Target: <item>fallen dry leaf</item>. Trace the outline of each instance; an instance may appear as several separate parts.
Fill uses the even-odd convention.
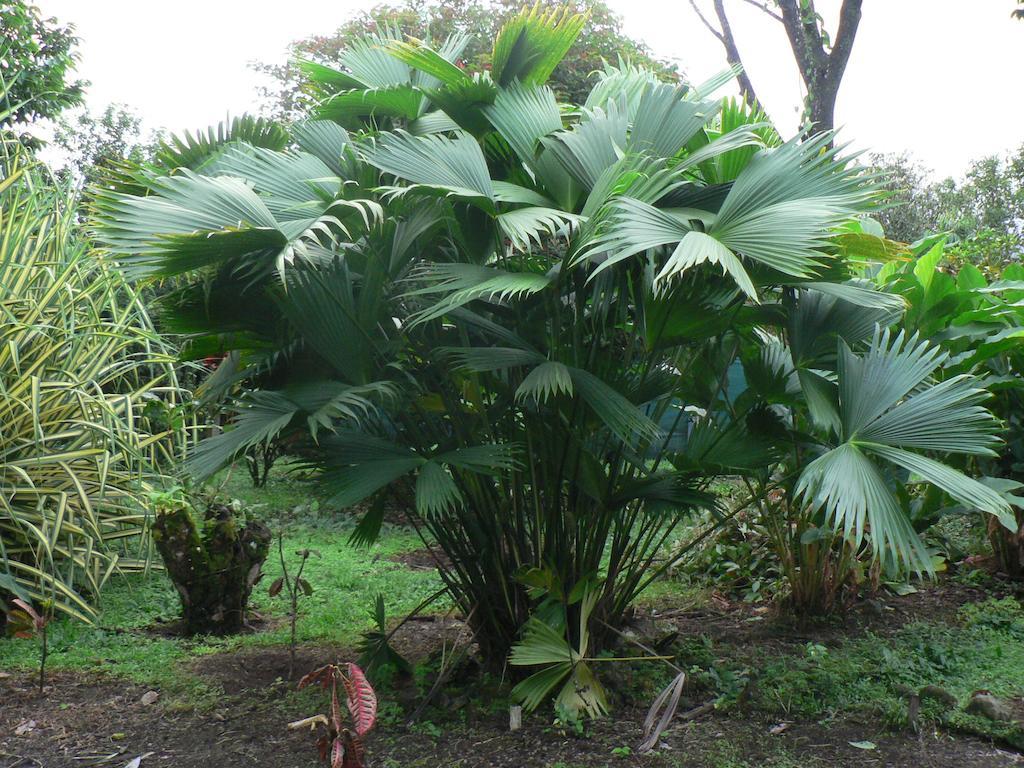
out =
[[[15,729],[14,733],[18,736],[21,736],[34,730],[36,726],[36,721],[32,720],[23,720]]]

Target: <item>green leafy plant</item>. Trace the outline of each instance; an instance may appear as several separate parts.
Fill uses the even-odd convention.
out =
[[[376,694],[362,671],[357,665],[350,663],[343,669],[340,665],[331,664],[317,669],[304,676],[298,685],[299,690],[311,685],[318,685],[330,692],[330,717],[321,714],[290,723],[289,729],[308,729],[321,732],[317,744],[321,760],[330,763],[332,768],[364,768],[365,750],[363,739],[375,725],[378,705]],[[344,688],[347,708],[353,729],[345,727],[340,704],[339,685]]]
[[[372,677],[376,674],[385,674],[388,669],[405,676],[412,675],[412,668],[408,661],[391,645],[391,639],[401,623],[389,632],[387,624],[385,600],[383,594],[378,594],[375,599],[373,608],[369,613],[374,626],[363,634],[357,649],[360,654],[357,662]]]
[[[688,568],[715,585],[715,589],[739,596],[746,602],[756,602],[772,598],[779,592],[782,579],[779,561],[765,527],[759,520],[759,516],[748,509],[745,513],[736,516],[721,526],[721,530],[715,535],[708,538],[705,545],[695,549],[691,557]],[[680,542],[684,547],[687,543],[685,539]]]
[[[837,290],[794,290],[783,299],[781,316],[767,344],[762,336],[749,348],[743,339],[739,345],[747,389],[725,405],[727,430],[763,444],[772,457],[763,470],[745,474],[745,480],[789,586],[792,605],[801,613],[825,613],[841,605],[840,595],[854,596],[864,584],[875,589],[883,575],[890,580],[904,573],[933,574],[936,564],[920,536],[922,505],[946,499],[991,514],[995,526],[1014,527],[1011,506],[1002,494],[964,473],[966,460],[995,458],[1000,441],[1000,423],[983,405],[989,398],[984,379],[973,375],[969,367],[949,376],[953,355],[909,330],[892,330],[893,323],[905,323],[902,298],[879,295],[861,278]],[[878,234],[861,224],[845,229],[856,238],[839,240],[839,247],[876,263],[891,252]],[[902,261],[892,260],[881,272],[892,272]]]
[[[913,259],[904,264],[893,263],[880,271],[875,281],[905,299],[909,308],[902,322],[907,329],[930,339],[947,354],[935,375],[941,380],[951,380],[975,373],[993,395],[987,404],[1005,426],[1005,447],[997,454],[975,452],[964,457],[961,467],[982,476],[982,481],[1015,510],[999,522],[989,521],[989,536],[1001,570],[1019,579],[1024,573],[1024,501],[1019,494],[1024,478],[1024,422],[1021,417],[1024,387],[1019,373],[1024,367],[1024,310],[1019,305],[1024,296],[1024,268],[1019,264],[1008,265],[995,280],[988,280],[979,268],[969,263],[958,263],[955,276],[947,263],[944,237],[926,238],[913,245]],[[915,515],[929,524],[945,514],[974,511],[978,504],[946,504],[941,496],[926,497],[916,506]]]
[[[310,549],[302,549],[295,553],[300,560],[293,576],[289,575],[286,558],[284,552],[284,533],[278,533],[278,554],[282,575],[273,581],[268,589],[268,593],[271,598],[277,597],[284,590],[289,598],[290,606],[289,614],[290,630],[288,679],[291,681],[294,671],[297,643],[297,631],[298,603],[301,596],[309,597],[313,595],[314,589],[311,583],[301,575],[310,557],[322,557],[318,551]]]
[[[604,69],[583,105],[561,105],[545,81],[583,23],[571,11],[527,8],[495,38],[490,71],[470,73],[457,65],[459,40],[433,45],[384,31],[350,46],[339,69],[311,65],[306,72],[323,96],[313,118],[290,127],[294,148],[282,151],[240,142],[218,146],[189,172],[147,178],[147,194],[109,193],[99,203],[99,237],[127,273],[146,279],[185,275],[166,308],[189,322],[195,347],[226,355],[215,376],[249,385],[234,402],[231,428],[199,445],[188,466],[201,479],[253,446],[278,439],[316,468],[336,506],[368,502],[353,540],[371,542],[383,525],[385,499],[407,509],[414,527],[445,554],[438,571],[489,662],[500,667],[541,601],[518,577],[532,569],[549,570],[564,595],[597,572],[603,576],[596,596],[570,603],[559,660],[587,659],[568,675],[588,670],[638,594],[674,564],[662,547],[697,510],[715,506],[713,483],[719,476],[757,475],[764,494],[781,488],[861,543],[869,523],[872,551],[904,566],[920,552],[886,507],[872,504],[884,481],[844,487],[844,506],[827,483],[862,454],[855,434],[821,423],[810,447],[794,445],[772,398],[738,404],[729,373],[764,354],[783,361],[785,338],[822,340],[788,380],[805,382],[816,420],[860,359],[876,325],[894,322],[902,302],[855,280],[871,236],[852,228],[878,197],[875,180],[844,157],[831,134],[784,143],[756,109],[711,95],[732,73],[693,86],[660,82],[656,74],[628,65]],[[815,306],[858,321],[842,371],[836,371],[838,343]],[[590,685],[585,708],[600,711],[601,695]],[[793,406],[801,427],[811,423],[805,405]],[[796,460],[772,474],[787,450]]]
[[[516,685],[512,695],[522,701],[528,710],[534,710],[558,688],[554,706],[578,718],[582,714],[597,718],[606,713],[609,707],[607,695],[591,666],[599,659],[588,656],[589,640],[589,619],[599,594],[596,590],[588,590],[575,601],[580,603],[578,637],[575,647],[567,640],[564,632],[559,632],[547,623],[537,618],[530,619],[524,628],[522,641],[513,647],[508,662],[514,666],[540,666],[544,667]]]
[[[599,663],[635,661],[631,658],[590,654],[591,615],[601,591],[599,583],[592,579],[581,580],[568,594],[562,593],[554,572],[534,571],[523,575],[523,580],[530,584],[536,597],[542,598],[535,614],[525,624],[521,640],[513,647],[508,661],[514,667],[543,667],[521,681],[513,688],[512,695],[531,712],[554,694],[554,707],[559,720],[564,724],[570,725],[587,717],[596,718],[606,713],[609,707],[608,696],[593,667]],[[663,693],[654,704],[652,713],[664,703],[669,693]],[[651,654],[640,658],[653,661],[666,661],[667,657]],[[684,675],[680,669],[676,682],[681,686]],[[572,623],[574,606],[579,624]],[[678,692],[673,701],[678,703]],[[669,708],[674,712],[674,703]]]
[[[184,455],[185,427],[162,419],[163,406],[173,409],[181,400],[172,351],[156,334],[137,292],[112,265],[95,259],[77,229],[76,199],[70,186],[53,180],[20,146],[4,143],[0,148],[0,344],[0,574],[16,581],[31,600],[52,600],[54,611],[92,622],[102,587],[113,572],[148,568],[152,562],[146,537],[148,492],[165,484],[163,472]]]

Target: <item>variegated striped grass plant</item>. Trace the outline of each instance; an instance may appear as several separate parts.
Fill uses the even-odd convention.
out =
[[[85,621],[93,621],[101,588],[114,571],[149,567],[150,561],[146,532],[146,498],[184,449],[184,433],[169,416],[181,399],[170,349],[158,337],[137,294],[118,272],[94,257],[79,230],[73,190],[53,179],[22,148],[9,144],[0,151],[0,590],[51,602],[53,609]]]

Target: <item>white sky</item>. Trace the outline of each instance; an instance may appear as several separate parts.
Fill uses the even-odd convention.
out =
[[[940,175],[961,174],[970,159],[1011,149],[1024,142],[1024,103],[1019,86],[1024,67],[1024,22],[1011,20],[1012,0],[864,0],[864,15],[839,97],[836,118],[844,139],[868,151],[909,151]],[[250,60],[284,61],[288,43],[313,34],[328,34],[354,12],[377,4],[372,0],[92,0],[34,0],[44,14],[75,24],[81,38],[79,75],[92,82],[87,101],[96,112],[112,101],[135,107],[148,128],[196,129],[255,108],[261,76],[247,68]],[[626,33],[647,43],[657,55],[676,60],[695,82],[725,67],[721,46],[700,23],[685,0],[610,0],[609,5],[623,16]],[[781,27],[741,0],[727,0],[739,46],[759,96],[785,133],[796,128],[802,97],[799,78]],[[834,16],[840,0],[819,0],[818,5],[834,32]],[[710,10],[710,0],[700,0]]]

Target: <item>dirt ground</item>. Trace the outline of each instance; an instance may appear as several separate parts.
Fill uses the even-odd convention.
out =
[[[557,732],[541,717],[528,718],[522,730],[510,734],[505,716],[494,715],[459,727],[454,733],[437,735],[413,732],[379,733],[367,742],[373,766],[456,766],[464,768],[543,768],[561,763],[567,766],[707,766],[711,757],[741,756],[750,765],[758,765],[785,751],[796,757],[801,765],[960,768],[1022,765],[1024,758],[977,740],[928,734],[919,736],[870,733],[878,748],[868,753],[849,744],[865,739],[865,723],[839,721],[827,726],[794,722],[774,736],[781,723],[747,718],[712,716],[672,727],[664,735],[662,745],[652,757],[613,757],[611,749],[639,742],[643,712],[633,711],[599,723],[585,740]],[[240,768],[245,765],[299,768],[315,765],[314,752],[307,735],[288,731],[280,709],[267,705],[287,694],[281,684],[263,683],[269,675],[256,668],[252,679],[257,687],[226,697],[222,706],[210,712],[174,713],[159,704],[141,704],[146,689],[113,682],[58,674],[41,697],[28,677],[17,676],[0,681],[0,764],[5,768],[70,768],[74,766],[125,766],[141,755],[140,767],[171,766],[178,768]]]
[[[468,696],[437,703],[455,716],[440,726],[431,723],[409,726],[403,721],[418,693],[409,691],[401,713],[383,720],[366,745],[374,768],[573,768],[615,766],[682,768],[745,766],[890,766],[894,768],[964,768],[1024,765],[1024,756],[972,737],[925,732],[919,735],[887,732],[874,722],[839,718],[827,724],[770,720],[761,715],[711,713],[691,721],[678,720],[665,733],[655,753],[645,756],[624,753],[640,743],[644,710],[621,710],[592,726],[584,739],[552,726],[550,711],[526,717],[521,731],[509,732],[507,712],[487,711],[486,692],[472,691],[474,706],[467,706]],[[29,673],[0,674],[0,768],[63,768],[97,766],[120,768],[241,768],[245,766],[304,768],[318,764],[310,736],[286,729],[288,720],[316,712],[303,712],[287,681],[288,655],[284,648],[205,656],[192,662],[188,671],[225,691],[212,707],[190,707],[160,698],[151,703],[145,688],[96,675],[54,673],[42,695]],[[983,594],[970,587],[951,587],[884,601],[884,606],[863,605],[841,626],[805,628],[780,622],[757,608],[720,601],[703,610],[642,614],[636,622],[669,622],[681,632],[717,635],[746,646],[776,650],[841,633],[845,638],[867,630],[882,634],[922,615],[934,619]],[[416,657],[452,644],[463,630],[457,621],[437,619],[407,623],[395,640],[401,652]],[[296,668],[302,670],[351,654],[340,647],[302,647]],[[682,703],[681,713],[704,702],[697,698]],[[870,751],[850,745],[867,739],[876,746]]]

